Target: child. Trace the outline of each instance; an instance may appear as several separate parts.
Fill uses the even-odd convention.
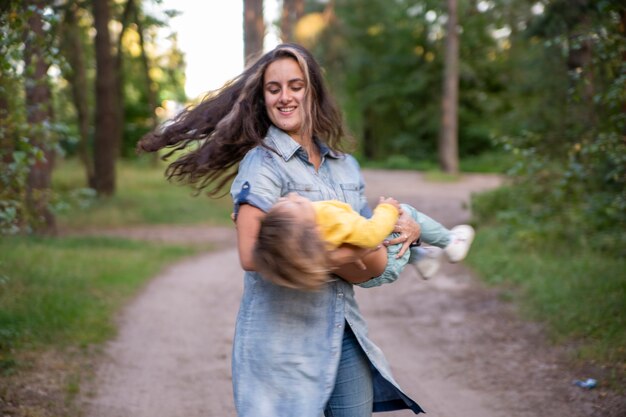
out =
[[[327,252],[337,248],[342,244],[351,244],[359,247],[375,249],[373,253],[363,258],[369,277],[342,277],[349,282],[365,287],[376,286],[395,281],[407,263],[413,264],[426,280],[437,272],[444,254],[450,262],[458,262],[465,258],[474,237],[474,229],[469,225],[459,225],[450,230],[407,204],[400,205],[396,199],[381,197],[370,220],[362,216],[345,203],[333,200],[313,202],[295,193],[291,193],[281,199],[270,209],[262,220],[254,252],[254,261],[257,271],[276,284],[299,289],[316,289],[328,280]],[[381,243],[391,234],[402,211],[407,211],[421,227],[420,240],[434,247],[413,247],[400,258],[395,257],[400,247],[381,248]]]

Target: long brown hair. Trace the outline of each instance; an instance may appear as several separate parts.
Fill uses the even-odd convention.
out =
[[[192,185],[198,192],[206,188],[206,195],[215,196],[237,173],[236,166],[250,149],[262,144],[271,123],[266,111],[263,92],[263,79],[266,69],[272,62],[286,57],[295,59],[299,63],[307,82],[303,129],[335,151],[343,151],[341,141],[346,135],[341,113],[325,85],[321,68],[309,51],[297,44],[290,43],[280,45],[262,56],[242,73],[217,91],[209,94],[196,106],[190,106],[169,123],[145,135],[137,144],[138,151],[153,152],[166,148],[170,149],[161,159],[166,160],[178,151],[187,150],[167,167],[166,174],[168,179]]]

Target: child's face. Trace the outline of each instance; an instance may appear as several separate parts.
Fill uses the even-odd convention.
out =
[[[287,210],[293,217],[302,222],[309,222],[307,221],[315,222],[315,211],[313,205],[310,200],[296,193],[289,193],[288,195],[280,198],[277,202],[274,207],[279,208],[284,211]]]

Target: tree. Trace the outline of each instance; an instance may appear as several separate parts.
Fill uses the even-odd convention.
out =
[[[294,30],[297,23],[304,15],[304,0],[283,0],[282,14],[280,22],[281,38],[283,42],[293,42],[295,39],[294,34]]]
[[[94,161],[95,175],[94,188],[99,195],[114,195],[116,184],[116,161],[121,140],[121,128],[118,123],[117,110],[118,103],[116,93],[117,89],[114,58],[112,54],[111,41],[108,27],[110,19],[110,14],[108,0],[93,0],[93,13],[96,32],[95,42],[96,58],[96,107],[94,149]]]
[[[604,0],[551,0],[538,12],[529,13],[522,19],[511,23],[523,29],[511,39],[514,81],[508,87],[515,105],[509,115],[506,128],[499,140],[517,159],[511,178],[515,184],[505,198],[499,197],[508,223],[524,229],[524,238],[530,244],[538,241],[569,240],[581,246],[594,248],[621,256],[625,254],[626,238],[623,232],[626,222],[626,124],[623,65],[626,41],[623,17],[626,12],[623,2]]]
[[[445,172],[454,174],[458,173],[459,167],[458,144],[458,108],[459,74],[459,46],[457,4],[457,0],[446,0],[448,18],[445,45],[444,77],[443,84],[442,111],[440,134],[438,145],[440,168]]]
[[[85,59],[85,53],[82,39],[85,34],[78,21],[80,12],[84,12],[77,3],[73,2],[67,5],[64,15],[62,41],[62,51],[69,66],[64,68],[64,75],[70,86],[72,94],[72,101],[76,112],[79,136],[78,149],[78,155],[85,169],[87,183],[89,187],[95,187],[95,173],[93,160],[89,145],[89,129],[91,122],[90,118],[88,94],[89,88]]]
[[[265,26],[263,14],[263,0],[244,0],[244,61],[246,66],[263,52],[263,45],[265,33]]]
[[[26,115],[28,123],[35,127],[31,141],[40,151],[30,169],[28,175],[26,191],[26,200],[29,211],[35,217],[31,224],[35,232],[42,234],[54,234],[56,230],[55,217],[50,209],[51,187],[51,177],[54,161],[54,146],[51,139],[50,127],[52,123],[51,100],[51,92],[47,76],[49,65],[45,58],[43,41],[45,38],[43,16],[44,0],[28,0],[24,4],[27,15],[28,27],[24,34],[25,95]]]

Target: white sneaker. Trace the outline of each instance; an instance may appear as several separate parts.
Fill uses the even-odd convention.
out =
[[[444,252],[450,262],[454,263],[463,260],[466,256],[474,239],[475,233],[474,229],[468,225],[459,225],[451,228],[452,237],[451,242],[444,248]]]
[[[425,247],[412,248],[411,263],[417,270],[423,279],[428,279],[435,275],[439,269],[442,263],[442,257],[443,251],[441,248],[429,246]]]

